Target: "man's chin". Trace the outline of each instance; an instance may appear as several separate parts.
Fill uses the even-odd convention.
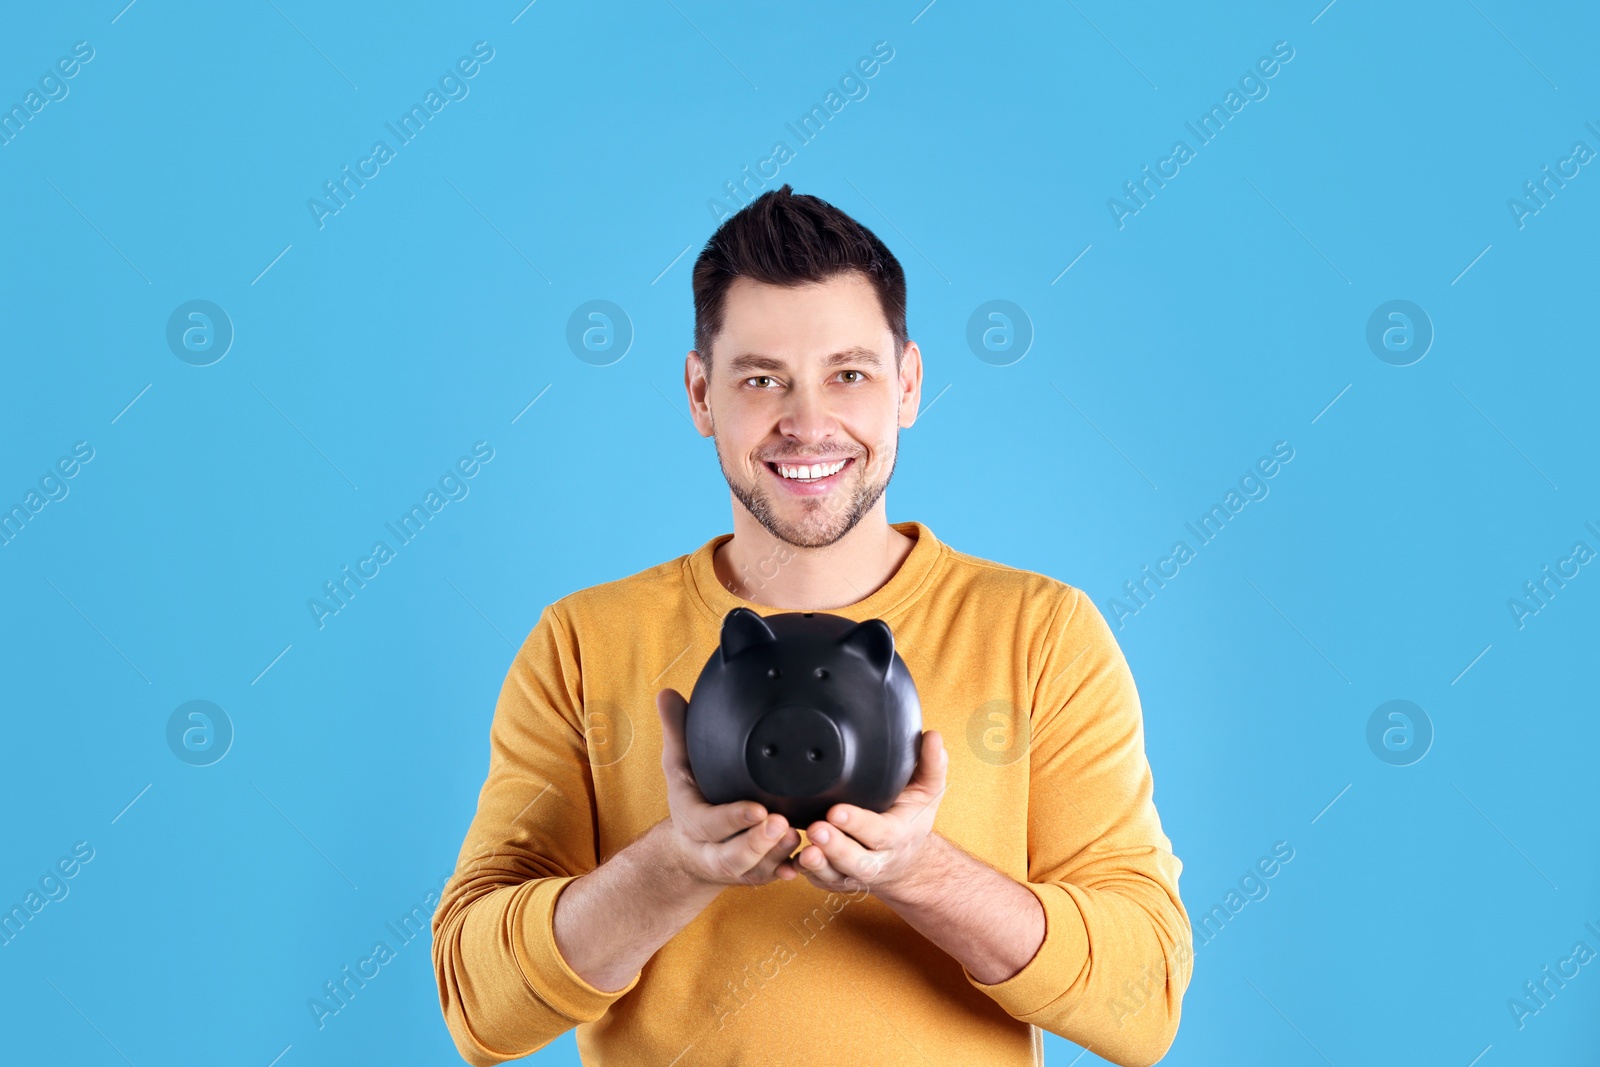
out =
[[[808,501],[791,501],[775,502],[769,497],[759,495],[743,499],[747,510],[775,539],[798,548],[821,548],[836,543],[855,526],[848,508],[842,509],[831,497]]]
[[[796,547],[821,547],[834,543],[847,531],[846,516],[838,514],[835,509],[819,507],[815,505],[796,505],[791,502],[776,505],[769,499],[760,499],[756,508],[746,508],[775,539]]]
[[[796,547],[811,548],[826,547],[835,543],[852,528],[836,521],[823,524],[814,524],[808,523],[767,525],[767,529],[778,539]]]

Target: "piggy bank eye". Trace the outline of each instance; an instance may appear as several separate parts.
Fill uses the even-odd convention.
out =
[[[767,672],[768,679],[778,679],[781,675],[781,671],[776,667],[770,667]]]
[[[828,676],[828,672],[826,668],[822,667],[816,667],[814,673],[816,678],[825,680]]]

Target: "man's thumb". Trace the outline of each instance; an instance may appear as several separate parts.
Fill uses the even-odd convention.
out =
[[[663,725],[664,742],[675,747],[682,744],[683,726],[687,704],[683,697],[675,690],[668,688],[658,692],[656,699],[657,708]]]

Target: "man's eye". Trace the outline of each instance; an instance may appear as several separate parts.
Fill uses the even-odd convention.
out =
[[[862,372],[855,370],[848,370],[840,372],[843,374],[848,374],[861,375]]]
[[[752,382],[772,381],[773,379],[769,376],[756,376],[746,380]]]

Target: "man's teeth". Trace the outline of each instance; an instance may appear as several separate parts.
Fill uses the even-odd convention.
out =
[[[803,465],[798,466],[778,465],[778,470],[781,476],[787,479],[800,480],[814,480],[832,475],[842,469],[849,460],[845,460],[829,464]]]

